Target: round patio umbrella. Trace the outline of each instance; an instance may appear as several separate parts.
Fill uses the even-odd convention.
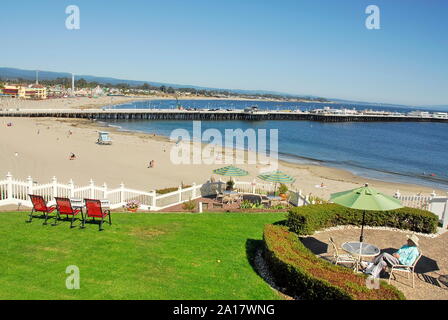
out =
[[[277,183],[281,183],[285,184],[288,183],[292,183],[296,180],[291,176],[278,170],[277,169],[276,171],[269,173],[258,175],[258,178],[265,181],[275,183],[275,191],[277,188]]]
[[[387,211],[404,207],[399,200],[390,196],[381,193],[365,184],[365,186],[346,191],[331,194],[330,199],[333,202],[346,207],[354,209],[363,210],[363,216],[361,229],[360,242],[363,242],[363,232],[365,221],[365,211]]]
[[[229,166],[213,170],[214,173],[217,174],[225,176],[235,177],[236,176],[247,176],[249,173],[246,171],[242,169],[236,167],[232,165]]]
[[[248,174],[248,172],[244,170],[231,165],[232,166],[229,166],[218,169],[213,170],[214,173],[217,174],[225,176],[235,177],[236,176],[247,176]]]
[[[270,173],[259,175],[258,178],[265,181],[277,183],[292,183],[296,180],[295,179],[287,174],[278,170]]]

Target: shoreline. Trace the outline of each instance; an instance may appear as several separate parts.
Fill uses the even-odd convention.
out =
[[[0,166],[6,172],[0,172],[0,179],[9,171],[17,178],[23,180],[28,176],[48,182],[55,175],[61,181],[76,178],[78,184],[86,183],[91,178],[99,182],[103,180],[112,186],[124,182],[129,187],[144,190],[177,186],[181,183],[203,183],[213,175],[212,170],[226,165],[189,165],[188,170],[180,170],[178,166],[168,163],[167,150],[175,144],[168,137],[148,133],[127,131],[109,125],[82,119],[32,118],[1,118],[0,123]],[[297,177],[296,187],[304,193],[327,199],[330,193],[347,190],[368,183],[385,192],[392,194],[399,190],[403,194],[414,195],[418,193],[430,194],[434,189],[437,194],[446,194],[446,190],[410,183],[392,182],[361,177],[348,170],[324,165],[302,164],[279,160],[279,169]],[[78,109],[81,105],[86,108],[122,104],[136,101],[171,100],[176,98],[155,96],[156,97],[105,97],[96,99],[90,98],[75,98],[77,105],[69,105]],[[63,155],[58,154],[58,160],[49,160],[44,153],[35,158],[27,148],[31,143],[45,150],[52,149],[55,142],[63,151]],[[113,134],[112,139],[118,141],[111,148],[94,144],[97,138],[97,131],[106,126]],[[11,121],[18,125],[25,132],[17,131],[8,140],[8,135],[3,134],[7,122]],[[71,151],[91,159],[92,167],[83,160],[66,163],[67,156]],[[149,169],[148,183],[140,181],[148,173],[144,171],[149,161],[154,159],[161,163],[160,168]],[[240,166],[250,172],[251,176],[241,180],[248,181],[253,180],[262,166],[251,166],[247,164]],[[57,102],[54,110],[63,108],[67,99],[49,100],[42,102],[47,103]],[[22,163],[10,155],[18,152],[28,154],[28,159]],[[95,158],[95,153],[111,163],[110,167],[104,165],[100,160]],[[80,137],[80,141],[64,137],[69,130],[74,132],[73,137]],[[45,132],[45,136],[36,136],[36,129]],[[218,98],[196,97],[200,100],[218,100]],[[180,97],[180,100],[193,100],[192,97]],[[318,188],[322,182],[327,188]],[[244,154],[246,158],[249,151],[245,150]],[[51,176],[44,176],[47,171]],[[31,101],[38,104],[42,101]],[[92,102],[96,105],[85,105]],[[236,99],[220,99],[224,100],[238,100]],[[123,172],[123,167],[129,169]],[[18,100],[24,103],[31,102]]]
[[[297,170],[306,170],[311,171],[314,175],[319,177],[324,180],[329,180],[337,182],[349,182],[362,185],[365,183],[381,188],[387,187],[394,184],[400,192],[408,193],[420,188],[420,193],[429,193],[435,191],[438,195],[448,193],[448,190],[444,190],[440,188],[427,186],[414,183],[410,183],[390,181],[385,181],[373,178],[365,177],[354,173],[347,169],[334,167],[326,165],[320,165],[308,163],[301,164],[279,159],[278,163],[285,167]],[[168,143],[174,143],[166,136],[162,135],[152,134],[145,132],[127,130],[117,126],[110,125],[102,121],[91,122],[87,120],[84,126],[94,128],[109,128],[111,132],[121,134],[144,136],[151,139]],[[244,150],[245,159],[250,151]],[[202,147],[206,146],[207,144],[203,142]]]
[[[409,185],[415,188],[439,190],[439,193],[448,193],[448,187],[444,188],[439,186],[430,186],[431,181],[427,179],[427,184],[421,184],[411,181],[394,181],[393,176],[394,174],[401,178],[406,179],[407,176],[397,173],[381,171],[369,168],[361,168],[364,170],[374,172],[384,173],[391,176],[390,180],[383,180],[380,178],[370,177],[355,173],[348,168],[333,166],[329,165],[323,160],[307,158],[295,155],[290,155],[303,161],[299,162],[290,161],[283,159],[280,155],[278,162],[287,167],[298,169],[306,169],[310,170],[313,168],[326,168],[329,170],[326,175],[322,175],[322,179],[328,179],[338,181],[338,175],[345,177],[339,181],[344,181],[344,179],[349,179],[358,183],[363,184],[362,180],[366,183],[378,185],[387,184],[395,184],[400,187],[399,190],[405,189]],[[170,142],[169,137],[162,135],[153,135],[153,134],[141,131],[134,131],[110,124],[101,120],[97,120],[96,122],[98,126],[113,129],[111,131],[120,133],[149,135],[152,138],[158,139],[160,141]],[[248,150],[244,150],[246,158]],[[202,147],[206,146],[207,144],[203,142]],[[315,170],[316,174],[320,170]],[[322,164],[313,164],[316,162]]]
[[[170,158],[171,148],[175,146],[175,142],[170,142],[167,137],[144,133],[124,132],[118,128],[108,127],[114,144],[107,146],[96,145],[98,134],[104,127],[100,123],[77,119],[31,118],[1,118],[0,124],[0,181],[10,172],[14,179],[25,181],[28,176],[40,183],[49,183],[54,175],[61,182],[66,183],[72,178],[77,186],[88,185],[91,178],[98,184],[107,183],[108,187],[115,188],[124,183],[127,188],[148,191],[163,188],[177,187],[182,184],[203,183],[212,178],[226,180],[228,178],[214,175],[212,171],[227,164],[173,164]],[[447,194],[444,190],[410,184],[393,183],[363,178],[344,170],[322,166],[293,164],[279,160],[279,169],[295,177],[297,181],[289,188],[327,200],[331,193],[353,189],[367,182],[382,192],[392,195],[399,189],[403,195],[415,195],[420,192],[428,196],[435,189],[437,194]],[[267,166],[259,165],[249,165],[245,163],[237,166],[249,172],[249,176],[237,180],[263,182],[255,177]],[[155,168],[148,168],[149,160],[155,160],[156,164]],[[76,161],[68,160],[71,153],[76,154]],[[7,122],[12,122],[13,126],[7,127]],[[320,183],[324,183],[325,188],[320,188]],[[249,151],[244,151],[246,158]]]

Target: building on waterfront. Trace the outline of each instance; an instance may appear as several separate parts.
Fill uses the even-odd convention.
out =
[[[339,109],[334,109],[329,107],[325,107],[322,109],[315,109],[310,111],[310,113],[320,114],[329,115],[354,115],[358,113],[355,109],[345,109],[347,108]]]
[[[448,119],[448,113],[444,112],[436,112],[434,113],[433,114],[433,118],[442,119]]]
[[[2,91],[3,95],[15,98],[28,99],[47,99],[47,90],[44,86],[37,84],[30,85],[5,85]]]
[[[407,116],[414,117],[425,118],[430,117],[430,113],[427,111],[423,111],[415,110],[417,111],[412,111],[406,114],[409,115]]]
[[[68,95],[68,90],[67,90],[61,85],[55,85],[48,88],[47,89],[47,97],[60,98],[61,98]]]
[[[105,96],[105,91],[99,86],[96,87],[91,90],[91,96],[96,97],[100,97]]]

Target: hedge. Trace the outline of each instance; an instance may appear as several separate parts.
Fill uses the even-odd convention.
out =
[[[309,235],[320,229],[341,225],[354,225],[361,226],[363,211],[348,208],[335,204],[317,204],[293,208],[289,211],[287,219],[287,225],[291,230],[299,235]],[[434,233],[437,231],[438,217],[434,214],[428,211],[406,207],[390,211],[366,211],[365,218],[365,225],[370,226],[374,226],[391,227],[425,233]]]
[[[265,246],[264,251],[265,260],[276,282],[280,287],[284,287],[289,295],[297,296],[302,299],[313,300],[405,300],[404,295],[397,289],[380,279],[379,289],[369,289],[366,284],[367,275],[361,274],[356,274],[350,269],[332,264],[325,260],[317,257],[301,243],[296,234],[289,231],[286,226],[267,225],[264,230],[263,237]]]

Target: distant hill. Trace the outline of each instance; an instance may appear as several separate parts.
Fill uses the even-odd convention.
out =
[[[446,111],[444,112],[448,111],[448,105],[430,105],[426,106],[421,106],[416,108],[427,109],[428,109],[440,111]]]
[[[168,87],[177,88],[193,88],[199,90],[230,91],[235,93],[248,94],[269,94],[293,97],[299,97],[302,95],[294,95],[275,91],[255,90],[227,89],[206,87],[184,84],[177,84],[148,81],[144,81],[121,79],[106,77],[100,77],[88,75],[82,75],[74,74],[77,80],[82,78],[89,82],[96,82],[104,84],[109,83],[113,85],[116,85],[120,83],[125,83],[131,86],[139,86],[147,83],[153,86],[159,87],[163,85]],[[0,79],[13,81],[20,78],[28,80],[34,80],[36,77],[36,70],[27,70],[12,68],[0,67]],[[39,79],[46,80],[53,80],[59,78],[71,78],[71,73],[63,72],[40,71],[39,69]],[[318,98],[313,96],[306,96],[309,97]]]

